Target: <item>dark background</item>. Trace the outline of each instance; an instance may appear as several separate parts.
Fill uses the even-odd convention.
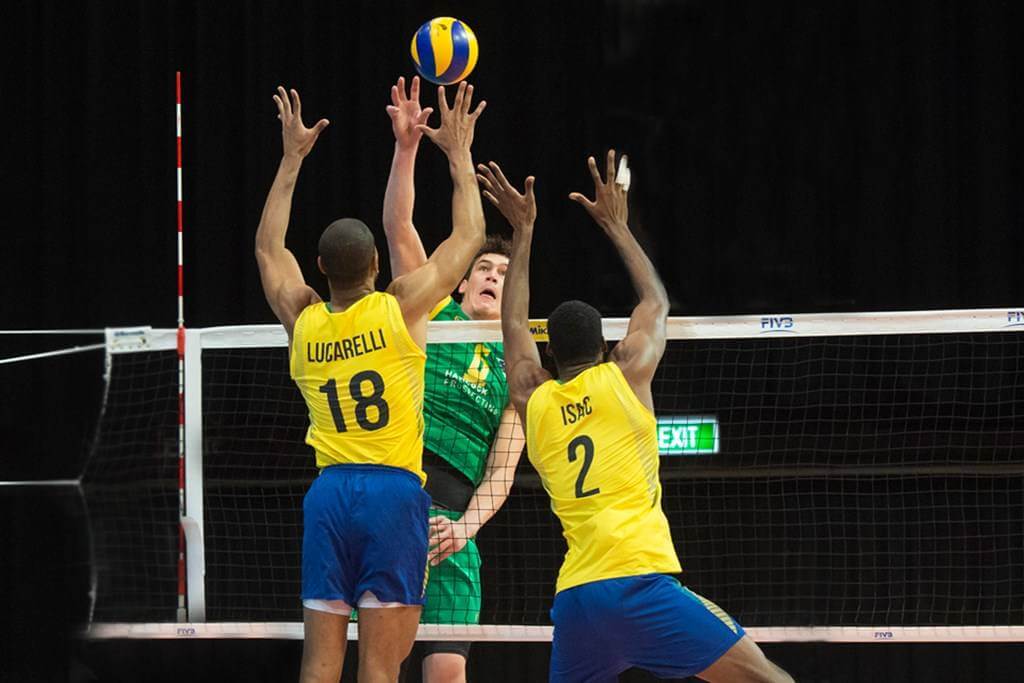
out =
[[[324,225],[343,214],[361,217],[377,231],[393,141],[384,108],[394,78],[413,73],[407,45],[414,29],[430,16],[456,15],[477,33],[482,55],[471,80],[490,105],[478,127],[475,157],[498,160],[518,185],[526,174],[536,174],[539,206],[531,313],[541,317],[563,298],[584,298],[609,315],[627,314],[632,295],[617,257],[566,193],[590,188],[584,158],[613,146],[630,154],[633,169],[632,224],[662,273],[677,315],[962,308],[1019,306],[1024,298],[1021,216],[1021,7],[1013,2],[606,2],[16,3],[4,9],[7,241],[3,272],[6,329],[94,328],[140,324],[169,327],[176,323],[174,70],[184,72],[185,320],[190,327],[273,321],[260,290],[251,244],[280,153],[280,137],[271,95],[278,83],[301,91],[308,123],[323,115],[332,122],[304,166],[295,196],[289,242],[315,287],[315,240]],[[59,668],[73,644],[56,635],[81,618],[82,557],[74,496],[2,489],[6,569],[13,569],[5,622],[18,637],[7,653]],[[0,479],[75,478],[81,469],[100,401],[102,358],[94,353],[1,367],[6,455],[0,459]],[[418,162],[416,221],[429,250],[449,229],[450,184],[442,155],[425,140]],[[94,337],[3,337],[3,357],[99,340]],[[967,661],[988,661],[993,649],[952,646],[938,652]],[[910,646],[904,661],[873,647],[862,655],[905,668],[917,654]],[[911,667],[877,680],[925,679]],[[829,674],[823,664],[816,680],[875,680]],[[501,217],[487,207],[490,231],[505,230]]]

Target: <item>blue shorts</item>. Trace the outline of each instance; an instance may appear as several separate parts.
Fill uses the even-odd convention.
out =
[[[549,681],[554,682],[581,682],[616,681],[619,674],[632,667],[638,667],[663,678],[692,676],[708,668],[744,635],[744,630],[716,605],[685,588],[674,578],[663,574],[649,574],[593,582],[567,589],[556,594],[551,613],[554,631]]]
[[[345,464],[324,468],[309,489],[304,499],[304,526],[302,556],[302,600],[341,601],[354,608],[367,591],[381,603],[423,605],[427,572],[429,495],[423,490],[419,478],[405,470],[386,466]]]

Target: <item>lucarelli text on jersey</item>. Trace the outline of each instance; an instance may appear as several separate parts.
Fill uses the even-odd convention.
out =
[[[360,333],[351,337],[336,341],[322,342],[307,342],[307,361],[313,363],[323,363],[344,360],[387,348],[386,338],[382,329]]]

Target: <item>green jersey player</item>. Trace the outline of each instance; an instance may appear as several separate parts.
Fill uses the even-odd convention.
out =
[[[428,344],[424,404],[425,422],[423,468],[427,475],[426,491],[432,496],[430,571],[422,623],[478,624],[481,599],[479,553],[473,537],[506,500],[525,439],[514,409],[510,406],[501,343],[461,343],[457,344]],[[414,197],[414,165],[420,139],[419,126],[425,123],[432,109],[419,107],[419,78],[412,81],[408,95],[402,77],[391,90],[392,103],[387,109],[397,141],[384,202],[383,224],[387,236],[393,278],[413,270],[426,261],[426,254],[412,220]],[[500,316],[501,297],[510,248],[506,241],[491,238],[484,244],[458,288],[459,303],[449,295],[431,311],[431,320],[497,320]],[[423,644],[423,677],[426,683],[464,682],[469,643],[438,642]]]

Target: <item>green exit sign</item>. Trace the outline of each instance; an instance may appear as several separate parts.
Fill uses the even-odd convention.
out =
[[[663,416],[657,418],[657,432],[660,455],[689,455],[710,454],[719,453],[719,427],[717,419],[713,416]]]

